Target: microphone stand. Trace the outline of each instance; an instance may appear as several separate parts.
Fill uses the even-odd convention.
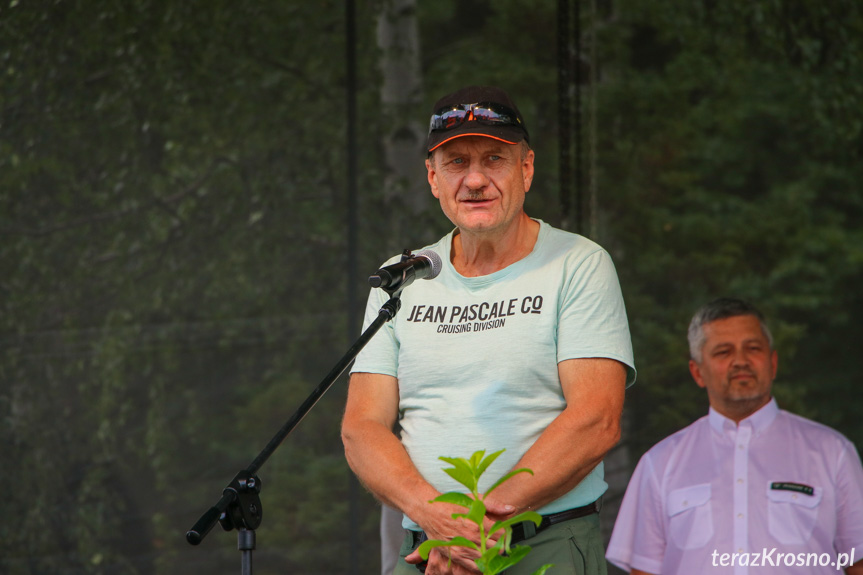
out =
[[[401,306],[400,293],[412,281],[413,277],[403,276],[404,281],[390,288],[383,288],[391,297],[382,307],[376,319],[362,334],[247,468],[241,470],[223,490],[221,499],[206,511],[186,534],[187,541],[192,545],[199,545],[218,521],[225,531],[238,530],[238,549],[242,554],[242,575],[252,575],[252,552],[256,547],[255,531],[262,523],[262,506],[260,498],[261,481],[256,473],[284,440],[302,420],[383,325],[394,318]],[[403,261],[412,257],[408,249],[401,256]]]

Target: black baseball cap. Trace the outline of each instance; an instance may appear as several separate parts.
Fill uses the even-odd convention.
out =
[[[469,86],[441,98],[434,105],[430,122],[427,149],[429,153],[446,142],[459,137],[470,136],[485,136],[510,144],[516,144],[522,141],[529,141],[529,135],[522,117],[515,104],[505,91],[501,88],[485,86]]]

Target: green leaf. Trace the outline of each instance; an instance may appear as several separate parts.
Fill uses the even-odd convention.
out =
[[[491,454],[479,463],[477,467],[477,477],[481,476],[487,469],[505,450],[501,450]]]
[[[452,514],[453,518],[464,518],[478,525],[481,525],[486,512],[486,507],[482,500],[475,500],[471,499],[472,505],[471,505],[468,513],[464,514]]]
[[[538,527],[543,517],[537,513],[532,511],[528,511],[503,521],[499,521],[492,525],[488,533],[493,534],[503,529],[505,535],[498,539],[496,546],[501,547],[503,551],[509,554],[512,537],[512,525],[526,521],[533,521]]]
[[[435,540],[428,540],[424,542],[418,547],[418,551],[421,557],[425,560],[427,560],[430,552],[433,548],[442,547],[466,547],[476,550],[480,549],[475,543],[466,538],[458,536],[449,541]]]
[[[438,502],[454,504],[469,508],[470,508],[475,500],[466,494],[458,492],[447,492],[436,497],[430,502]]]
[[[518,474],[523,473],[528,473],[533,475],[533,471],[527,468],[522,468],[511,471],[502,477],[489,488],[485,493],[486,496],[503,483],[512,477]]]
[[[453,467],[443,469],[447,474],[459,483],[463,485],[473,493],[476,493],[477,479],[473,470],[467,460],[460,458],[450,458],[440,457],[440,459],[454,466]]]
[[[440,456],[439,459],[454,466],[465,465],[469,467],[469,463],[467,459],[458,457],[454,457]]]
[[[523,545],[513,547],[508,555],[502,555],[499,550],[494,548],[490,549],[481,557],[476,560],[476,564],[481,571],[487,575],[493,575],[501,572],[513,566],[522,560],[531,550],[530,546]]]
[[[504,531],[504,535],[498,539],[493,547],[495,549],[500,553],[509,553],[512,542],[512,529],[508,526]],[[493,534],[497,532],[490,530],[490,534]]]
[[[501,529],[509,528],[518,523],[525,521],[533,521],[538,527],[542,520],[542,516],[538,513],[533,511],[527,511],[502,521],[496,522],[490,529],[490,533],[493,533]]]
[[[483,449],[478,451],[474,452],[470,458],[469,463],[476,476],[482,475],[480,471],[479,472],[479,467],[483,459],[485,452]]]

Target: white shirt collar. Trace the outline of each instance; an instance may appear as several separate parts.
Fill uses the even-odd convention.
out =
[[[754,413],[740,422],[740,424],[746,423],[752,427],[754,434],[758,434],[769,427],[779,413],[779,409],[777,404],[775,398],[771,397],[770,401],[764,406]],[[717,432],[721,434],[727,429],[731,429],[736,430],[738,426],[734,421],[726,417],[710,407],[708,416],[711,427]]]

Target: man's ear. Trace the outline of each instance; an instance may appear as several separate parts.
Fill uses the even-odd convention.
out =
[[[525,192],[528,192],[531,186],[534,175],[534,161],[535,155],[533,150],[529,150],[522,163],[523,179]]]
[[[777,376],[778,368],[778,354],[776,350],[771,350],[771,356],[772,376],[774,380]]]
[[[704,388],[705,386],[703,378],[698,365],[694,360],[689,360],[689,369],[692,376],[696,383],[699,387]]]
[[[439,198],[439,191],[435,179],[436,169],[434,163],[433,158],[429,157],[425,162],[427,170],[427,176],[430,187],[432,193],[435,198]]]

